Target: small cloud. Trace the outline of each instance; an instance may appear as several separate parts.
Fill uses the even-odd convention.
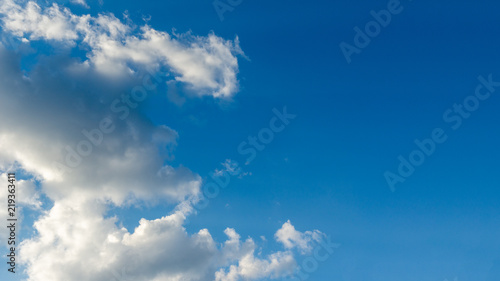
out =
[[[70,0],[71,3],[75,4],[80,5],[88,9],[91,7],[84,1],[86,0]]]
[[[280,242],[288,249],[298,248],[302,254],[306,254],[312,252],[312,247],[314,243],[317,243],[326,235],[321,232],[317,230],[311,231],[307,231],[303,233],[296,230],[289,220],[283,224],[281,228],[275,233],[275,237],[278,242]]]
[[[229,159],[226,159],[225,162],[224,162],[220,164],[224,167],[221,169],[216,169],[214,172],[214,176],[222,176],[226,173],[227,173],[232,176],[236,176],[240,179],[244,177],[253,174],[250,172],[243,172],[237,161]]]

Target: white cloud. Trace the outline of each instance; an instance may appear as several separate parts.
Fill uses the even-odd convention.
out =
[[[303,233],[296,230],[289,220],[283,224],[281,228],[276,232],[275,236],[276,240],[282,243],[287,249],[291,249],[296,248],[300,250],[303,254],[310,253],[313,247],[314,243],[319,243],[324,236],[324,234],[317,230],[311,231],[307,231]]]
[[[94,70],[75,64],[73,60],[49,59],[29,73],[23,73],[15,56],[0,46],[0,78],[2,85],[0,89],[0,119],[8,121],[0,123],[0,146],[7,148],[0,151],[0,168],[15,163],[40,182],[41,190],[55,203],[52,208],[43,212],[34,225],[36,236],[23,242],[20,255],[30,281],[57,281],[76,280],[109,281],[125,275],[130,280],[174,280],[201,281],[218,280],[273,278],[290,274],[297,265],[290,251],[279,251],[263,257],[255,254],[257,247],[251,238],[243,242],[234,229],[225,230],[228,240],[221,245],[215,242],[206,228],[190,235],[184,228],[185,217],[192,214],[192,204],[189,200],[199,194],[201,178],[186,168],[166,165],[160,149],[171,150],[176,146],[178,134],[166,125],[155,126],[137,111],[132,111],[127,119],[121,120],[109,112],[109,102],[119,96],[135,82],[120,81],[115,84],[96,75]],[[50,165],[55,161],[63,162],[67,146],[73,147],[84,138],[81,129],[92,130],[103,116],[112,118],[116,127],[74,170],[55,178]],[[136,230],[129,230],[118,226],[119,217],[105,218],[105,211],[108,206],[146,203],[152,204],[161,200],[179,204],[171,215],[154,220],[141,220]],[[25,201],[30,205],[39,206],[35,197]]]
[[[291,252],[287,251],[284,252],[280,251],[273,253],[264,258],[255,257],[256,246],[253,240],[249,237],[244,243],[240,242],[240,237],[233,229],[227,228],[224,233],[230,238],[226,242],[222,251],[224,257],[230,265],[227,270],[221,268],[215,275],[215,280],[220,281],[257,280],[264,278],[273,278],[273,279],[285,277],[291,275],[296,267],[296,262]]]
[[[238,38],[233,41],[223,39],[213,34],[206,36],[195,36],[190,33],[182,34],[171,34],[156,30],[146,25],[141,27],[138,32],[131,26],[123,23],[112,14],[101,14],[95,17],[88,15],[75,15],[69,9],[60,7],[56,4],[44,8],[31,1],[23,6],[11,0],[1,0],[0,11],[4,29],[20,37],[27,37],[31,40],[46,40],[62,43],[67,46],[72,46],[78,43],[86,44],[90,49],[88,56],[90,64],[102,73],[110,75],[118,75],[129,72],[133,69],[147,66],[166,67],[174,74],[176,80],[186,83],[196,95],[211,95],[215,97],[230,97],[238,91],[238,63],[236,55],[243,55]]]
[[[0,171],[15,163],[17,169],[23,169],[33,180],[19,181],[20,204],[36,209],[42,207],[35,183],[53,204],[49,210],[42,210],[34,226],[37,234],[22,242],[20,257],[30,281],[60,281],[73,280],[106,281],[113,280],[164,281],[255,280],[289,275],[297,267],[293,253],[287,245],[304,245],[294,235],[284,239],[285,249],[262,257],[251,237],[242,242],[240,235],[232,228],[225,229],[228,239],[221,244],[215,242],[207,228],[190,234],[184,227],[186,217],[193,214],[192,205],[200,194],[201,177],[182,166],[172,167],[168,161],[177,143],[179,133],[165,125],[155,125],[137,110],[130,108],[128,117],[122,120],[119,114],[110,110],[110,104],[143,80],[138,76],[122,76],[129,68],[162,64],[173,71],[177,80],[187,83],[202,94],[226,97],[237,91],[237,61],[234,56],[239,50],[237,41],[226,41],[212,34],[202,38],[191,34],[171,35],[143,26],[139,35],[133,35],[132,27],[122,23],[112,15],[78,16],[56,5],[44,9],[30,1],[22,7],[9,0],[4,0],[0,9],[4,28],[19,37],[62,43],[66,46],[85,44],[90,48],[88,61],[83,63],[71,57],[47,57],[30,71],[21,71],[19,58],[0,44],[0,137]],[[167,201],[176,207],[170,214],[154,220],[142,219],[134,230],[119,226],[120,217],[106,217],[109,207],[151,204]],[[69,149],[75,149],[82,140],[91,141],[82,131],[92,132],[104,117],[113,121],[114,131],[103,135],[102,141],[70,171],[57,175],[53,169],[53,162],[65,163]],[[121,74],[112,78],[101,73],[110,73],[117,68]],[[224,169],[234,171],[235,167],[228,162]],[[3,206],[0,212],[2,219],[7,215]],[[0,199],[4,204],[6,195],[2,191]],[[307,240],[311,232],[306,232],[302,238]]]
[[[87,4],[85,0],[72,0],[69,2],[80,5],[86,8],[90,8],[88,4]]]
[[[0,160],[12,163],[16,161],[30,173],[42,180],[45,191],[52,200],[69,197],[104,198],[118,205],[124,204],[131,199],[147,200],[154,199],[179,202],[188,197],[198,195],[201,178],[184,167],[175,168],[165,164],[161,151],[166,148],[171,150],[176,144],[177,133],[166,126],[153,126],[149,120],[135,112],[131,112],[129,117],[123,121],[110,111],[110,104],[98,101],[102,92],[112,96],[114,90],[120,93],[121,89],[108,89],[96,79],[83,76],[68,74],[56,76],[52,70],[40,69],[31,73],[29,78],[24,77],[22,72],[13,66],[9,67],[0,69],[3,81],[0,91],[0,120],[16,120],[16,125],[0,124],[0,146],[11,148],[0,151]],[[60,177],[54,176],[53,162],[64,163],[70,152],[77,150],[77,144],[88,139],[81,131],[94,131],[105,116],[113,120],[116,128],[113,133],[105,135],[101,144],[92,148],[92,152],[81,160],[81,165]],[[68,68],[64,65],[53,66],[63,72]],[[4,63],[10,61],[5,52],[1,56]],[[82,88],[96,94],[81,93]],[[73,85],[69,85],[64,81],[72,81]]]
[[[10,0],[2,0],[0,7],[0,12],[3,16],[3,25],[5,29],[20,37],[29,36],[30,39],[35,40],[39,39],[65,41],[73,41],[77,39],[78,35],[74,28],[78,21],[78,17],[72,15],[68,9],[62,9],[56,3],[42,11],[40,6],[34,2],[29,2],[23,7]]]
[[[227,159],[223,162],[220,164],[224,167],[221,169],[215,169],[213,175],[217,177],[227,176],[229,175],[234,176],[238,176],[240,179],[248,175],[252,175],[252,172],[243,172],[241,167],[240,167],[238,162],[231,159]]]
[[[179,210],[168,216],[153,220],[142,219],[138,227],[130,234],[127,229],[116,227],[116,218],[103,218],[105,205],[94,201],[58,200],[48,214],[35,223],[35,227],[40,235],[33,239],[24,241],[20,255],[27,266],[28,280],[60,280],[105,281],[112,280],[113,274],[124,272],[129,280],[180,280],[208,280],[210,273],[209,269],[213,267],[211,260],[217,253],[216,245],[208,231],[204,229],[193,235],[188,235],[182,225],[186,214]]]
[[[216,272],[215,279],[217,281],[226,281],[249,280],[259,280],[265,278],[269,278],[276,279],[285,277],[291,275],[296,266],[296,262],[292,254],[288,252],[278,252],[271,255],[265,259],[256,258],[253,252],[249,252],[239,259],[238,265],[231,265],[227,273],[223,268]]]
[[[20,255],[28,266],[29,281],[48,280],[74,280],[76,275],[80,281],[110,281],[115,274],[127,280],[147,281],[152,280],[166,281],[175,280],[215,280],[219,281],[240,280],[258,280],[264,278],[279,278],[291,275],[297,265],[292,253],[288,251],[283,252],[279,251],[262,258],[255,256],[256,245],[250,237],[244,243],[234,229],[227,228],[225,232],[229,239],[219,248],[207,229],[203,229],[192,235],[188,234],[182,225],[191,208],[179,209],[170,215],[154,220],[141,220],[139,226],[131,233],[126,229],[116,227],[116,218],[103,218],[104,204],[93,201],[80,201],[72,199],[58,201],[46,216],[36,222],[35,227],[40,235],[33,239],[24,241]]]

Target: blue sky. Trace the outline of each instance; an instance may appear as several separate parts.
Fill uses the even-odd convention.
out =
[[[499,82],[498,2],[485,1],[480,4],[463,1],[401,1],[402,12],[391,15],[391,19],[359,54],[352,54],[350,64],[339,46],[342,41],[354,46],[355,26],[363,29],[373,18],[370,12],[386,9],[391,1],[327,1],[299,2],[242,1],[220,19],[211,1],[89,1],[87,8],[77,4],[55,1],[78,16],[88,14],[92,17],[112,13],[124,24],[132,27],[131,36],[139,36],[144,17],[151,28],[171,34],[188,34],[183,48],[188,51],[191,41],[212,53],[214,46],[195,38],[206,38],[211,34],[235,46],[216,45],[229,50],[216,58],[229,63],[206,67],[205,72],[217,86],[204,81],[205,76],[188,77],[191,72],[173,63],[175,54],[162,66],[169,74],[123,123],[116,119],[117,132],[105,137],[106,157],[112,158],[114,141],[121,141],[143,153],[130,163],[130,171],[151,171],[148,159],[175,169],[173,185],[194,180],[201,195],[213,172],[223,170],[225,160],[238,164],[246,175],[231,177],[230,182],[205,208],[189,213],[182,226],[190,239],[201,229],[208,229],[222,256],[228,255],[221,245],[227,238],[226,228],[234,229],[241,237],[242,249],[248,236],[253,238],[256,259],[268,260],[273,253],[290,254],[300,267],[311,254],[302,254],[301,241],[313,249],[320,244],[311,233],[316,230],[341,245],[311,273],[308,280],[382,281],[403,280],[497,280],[500,276],[500,215],[497,171],[500,154],[497,127],[500,86],[485,100],[476,99],[478,105],[456,130],[442,115],[476,93],[480,77]],[[140,83],[146,64],[128,57],[127,66],[136,71],[129,80],[123,76],[103,76],[96,54],[113,57],[98,44],[92,45],[79,38],[53,38],[39,30],[10,25],[6,7],[1,9],[2,36],[12,37],[16,43],[27,37],[29,41],[18,46],[3,42],[2,72],[23,73],[35,85],[50,76],[40,92],[61,88],[61,104],[73,104],[72,94],[81,98],[88,110],[77,116],[55,105],[58,116],[66,114],[76,133],[108,115],[107,106],[112,100]],[[116,224],[133,233],[141,218],[151,221],[172,214],[177,204],[190,201],[182,186],[165,196],[147,180],[122,189],[113,187],[114,181],[84,180],[90,170],[85,163],[75,169],[79,180],[64,179],[65,186],[75,191],[63,191],[38,165],[46,164],[36,153],[25,154],[0,154],[2,173],[15,161],[21,179],[33,179],[43,207],[36,209],[26,201],[26,228],[18,237],[31,241],[26,248],[27,272],[13,277],[4,266],[0,273],[2,280],[42,280],[68,278],[67,272],[56,273],[65,260],[50,262],[50,256],[35,255],[36,251],[51,246],[37,240],[47,229],[32,233],[34,221],[60,218],[44,212],[92,190],[110,201],[100,206],[107,210],[98,214],[76,213],[83,217],[108,218],[116,216]],[[431,138],[435,128],[441,128],[447,135],[405,181],[396,183],[392,192],[384,174],[389,171],[397,175],[400,155],[406,159],[418,148],[414,141]],[[247,166],[247,156],[238,152],[239,145],[269,126],[275,109],[281,112],[284,108],[295,116]],[[209,266],[190,270],[207,271],[204,276],[183,272],[185,280],[215,280],[215,272],[221,270],[228,274],[218,280],[288,280],[277,271],[258,277],[242,273],[230,279],[230,265],[244,265],[241,257],[213,269]],[[37,118],[37,112],[24,111],[24,117],[4,122],[0,135],[7,135],[13,125],[16,136],[35,139],[45,133],[35,130],[30,118]],[[171,271],[158,270],[161,265],[148,267],[151,272],[130,274],[137,280],[174,280]],[[62,153],[65,141],[74,144],[79,139],[69,135],[51,127],[54,153]],[[159,148],[152,154],[147,134],[155,135],[165,125],[167,152]],[[297,237],[289,248],[275,235],[290,220]],[[221,68],[236,75],[236,88],[224,93],[225,80]],[[90,65],[85,75],[67,69],[73,63]],[[0,93],[5,104],[16,87],[9,84]],[[95,153],[87,158],[98,167],[106,164]],[[37,263],[45,266],[53,273],[44,275]],[[41,118],[53,119],[45,110],[39,109]],[[13,103],[16,110],[23,111],[23,103]],[[151,242],[154,248],[163,247],[160,240]],[[194,70],[199,68],[197,57],[193,55]],[[100,281],[104,275],[84,277]],[[81,201],[82,209],[94,205]],[[243,54],[236,47],[236,35]],[[209,263],[221,257],[215,253]],[[43,10],[47,3],[39,2]]]

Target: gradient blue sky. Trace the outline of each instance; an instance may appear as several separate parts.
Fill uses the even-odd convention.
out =
[[[211,1],[120,1],[104,0],[103,4],[90,0],[88,9],[67,3],[74,14],[111,12],[120,17],[127,10],[131,20],[140,23],[143,17],[151,16],[148,24],[158,30],[186,32],[204,36],[212,32],[226,40],[238,36],[242,50],[249,59],[238,58],[240,89],[230,101],[219,101],[211,97],[188,99],[181,107],[166,99],[166,87],[144,102],[139,109],[156,125],[165,124],[179,132],[178,144],[169,165],[187,167],[205,179],[227,159],[238,162],[249,175],[242,178],[232,178],[230,184],[204,209],[190,218],[185,226],[190,234],[206,227],[217,241],[225,240],[225,227],[234,228],[244,238],[252,236],[267,254],[280,248],[272,238],[277,229],[288,220],[300,231],[319,229],[341,245],[327,261],[321,263],[308,280],[387,281],[500,280],[500,197],[498,173],[500,156],[498,127],[500,99],[495,92],[455,131],[443,119],[443,112],[473,93],[479,82],[477,77],[492,75],[494,81],[500,81],[499,3],[495,1],[400,1],[404,11],[393,16],[390,24],[348,63],[338,45],[342,42],[353,44],[354,26],[363,27],[373,19],[369,11],[385,9],[389,1],[244,1],[220,20]],[[397,172],[399,154],[406,158],[416,147],[413,140],[429,138],[434,128],[443,128],[448,137],[404,183],[397,183],[395,193],[391,191],[384,177],[386,170]],[[246,157],[238,153],[238,145],[267,126],[275,108],[284,108],[298,116],[248,165],[244,165]],[[129,229],[136,227],[140,218],[154,219],[170,211],[172,205],[161,204],[151,207],[128,207],[112,208],[109,214],[119,214],[121,223]],[[50,47],[40,42],[40,51],[21,59],[24,70],[39,62],[42,56],[53,52]],[[78,49],[72,55],[85,57]],[[2,268],[0,277],[8,276]],[[258,239],[263,234],[268,242]]]

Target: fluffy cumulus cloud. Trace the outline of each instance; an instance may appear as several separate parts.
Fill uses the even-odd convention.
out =
[[[183,167],[175,168],[164,164],[164,151],[175,147],[178,133],[166,126],[155,126],[130,107],[128,119],[120,120],[121,114],[114,114],[110,105],[126,87],[108,85],[87,73],[73,73],[72,62],[58,62],[53,66],[51,61],[33,71],[26,77],[6,51],[0,49],[0,56],[3,63],[0,71],[2,87],[0,91],[0,119],[7,121],[0,126],[0,146],[12,148],[0,151],[0,160],[11,164],[17,161],[24,169],[43,180],[45,192],[53,199],[72,197],[104,198],[119,206],[132,197],[146,200],[157,198],[178,202],[199,192],[200,177]],[[103,120],[108,121],[113,132],[105,135],[100,129]],[[143,189],[146,185],[151,189]],[[65,72],[69,74],[55,74]]]
[[[193,235],[188,235],[182,225],[185,218],[185,210],[176,210],[173,214],[154,220],[141,220],[139,226],[131,233],[124,228],[117,227],[115,217],[103,218],[104,205],[85,200],[58,200],[48,214],[35,223],[35,227],[40,235],[34,239],[23,241],[20,255],[27,264],[27,272],[30,280],[111,280],[118,276],[133,280],[209,280],[209,269],[213,266],[212,261],[217,252],[216,245],[208,231],[204,229]]]
[[[103,218],[104,205],[88,201],[62,200],[57,202],[48,214],[35,223],[35,227],[40,235],[33,239],[24,241],[20,255],[28,266],[27,272],[31,280],[75,280],[75,276],[81,281],[120,280],[157,281],[184,280],[215,280],[219,281],[240,280],[258,280],[264,278],[278,278],[291,275],[297,265],[291,251],[277,252],[264,257],[256,256],[255,252],[257,248],[253,240],[249,238],[245,241],[240,241],[240,236],[234,229],[226,228],[225,233],[229,238],[221,245],[215,242],[207,229],[202,229],[190,236],[182,225],[191,208],[177,208],[175,212],[167,216],[154,220],[141,220],[138,226],[131,234],[127,229],[116,227],[116,218]]]
[[[18,205],[40,211],[34,225],[34,235],[21,243],[19,258],[30,281],[57,281],[78,280],[107,281],[112,280],[165,281],[254,280],[287,276],[296,268],[295,254],[307,251],[320,232],[299,232],[287,221],[276,234],[276,239],[284,245],[283,250],[263,255],[251,237],[243,241],[235,229],[225,229],[227,239],[221,243],[214,240],[206,228],[190,234],[185,228],[186,217],[194,215],[193,207],[200,195],[201,177],[183,166],[171,166],[169,162],[179,139],[178,132],[164,124],[156,126],[137,109],[139,102],[155,91],[153,84],[167,81],[166,77],[154,73],[147,79],[137,74],[139,68],[158,69],[162,66],[168,67],[178,81],[184,82],[201,95],[232,96],[237,90],[237,62],[235,54],[240,52],[237,41],[228,41],[213,35],[202,37],[186,34],[173,36],[144,25],[136,35],[132,26],[123,24],[111,14],[94,17],[74,15],[70,10],[54,5],[44,8],[31,1],[21,5],[9,0],[4,0],[0,6],[3,30],[26,41],[41,40],[68,48],[83,44],[88,47],[87,61],[62,55],[46,56],[28,70],[21,68],[21,57],[0,44],[0,148],[0,180],[5,180],[5,171],[22,170],[23,177],[18,180]],[[120,217],[110,217],[107,212],[111,207],[161,203],[166,201],[174,208],[164,216],[153,220],[142,219],[134,230],[121,227]],[[53,203],[46,210],[40,200],[41,193]],[[131,100],[137,85],[143,85],[143,89],[136,92],[136,100]],[[0,193],[1,205],[6,202],[6,193]],[[2,218],[7,217],[5,205],[0,210]],[[7,234],[3,229],[0,233],[2,240]]]
[[[275,236],[276,240],[282,243],[286,249],[290,249],[297,248],[303,253],[310,253],[314,244],[315,243],[319,242],[324,238],[324,234],[317,230],[311,231],[307,231],[304,233],[297,231],[290,221],[288,221],[276,232]]]
[[[278,278],[292,275],[297,263],[292,253],[288,251],[283,252],[281,251],[271,254],[263,259],[256,257],[255,254],[256,246],[253,240],[249,238],[243,243],[240,242],[240,236],[232,229],[229,228],[224,231],[230,239],[226,241],[223,253],[226,258],[232,258],[237,261],[237,264],[231,264],[227,270],[223,268],[216,272],[215,277],[215,281],[258,280],[264,278]]]
[[[147,66],[166,67],[175,75],[175,79],[185,83],[198,95],[211,95],[215,97],[231,97],[238,89],[238,62],[236,55],[243,55],[238,39],[233,40],[225,40],[213,34],[206,36],[196,36],[189,33],[172,35],[166,32],[158,31],[146,25],[141,27],[137,31],[134,26],[123,23],[112,14],[101,14],[95,17],[88,15],[75,15],[68,9],[55,4],[45,7],[31,1],[21,5],[12,0],[0,0],[0,15],[2,19],[2,25],[5,30],[25,40],[48,40],[55,44],[74,46],[79,43],[84,44],[88,47],[88,63],[104,74],[111,75],[116,75],[142,67]]]

